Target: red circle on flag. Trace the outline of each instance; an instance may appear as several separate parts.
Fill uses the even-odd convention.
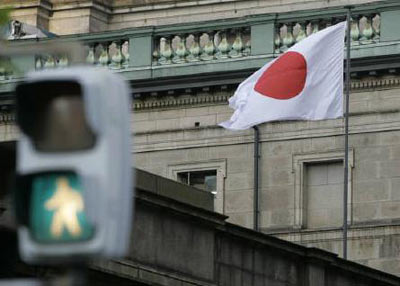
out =
[[[303,55],[297,52],[289,51],[280,57],[268,68],[264,72],[258,80],[254,88],[255,91],[265,96],[277,99],[284,100],[292,98],[300,94],[304,88],[306,80],[307,70],[307,64]]]

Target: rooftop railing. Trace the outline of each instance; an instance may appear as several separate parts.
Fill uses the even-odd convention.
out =
[[[164,77],[242,69],[256,69],[308,36],[326,27],[345,20],[346,9],[341,8],[322,11],[307,11],[282,14],[261,15],[220,21],[121,30],[117,31],[60,37],[54,40],[61,41],[76,41],[81,43],[85,53],[85,62],[91,65],[105,67],[123,74],[129,79],[147,79],[155,77]],[[351,27],[351,36],[353,48],[359,50],[365,47],[373,47],[387,42],[400,41],[398,30],[392,25],[392,21],[397,21],[400,16],[400,5],[382,8],[378,5],[361,5],[354,9]],[[17,70],[22,71],[57,68],[62,68],[69,65],[70,61],[67,55],[42,54],[22,57],[14,57],[8,60]],[[8,68],[0,68],[0,82],[16,79],[21,73],[14,73]],[[51,39],[42,39],[38,40],[17,40],[12,42],[10,46],[16,45],[25,46],[33,45],[37,42],[54,41]],[[359,56],[367,56],[364,52],[359,52]],[[371,52],[375,57],[377,52]],[[352,57],[358,54],[352,53]]]

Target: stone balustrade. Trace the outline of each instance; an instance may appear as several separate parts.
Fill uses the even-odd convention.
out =
[[[277,25],[275,32],[274,45],[275,53],[285,52],[289,48],[303,39],[314,33],[315,33],[327,27],[342,21],[346,20],[343,18],[339,18],[318,20],[314,20],[299,22],[282,23]],[[380,38],[380,31],[381,21],[380,14],[371,14],[369,15],[360,15],[352,17],[351,32],[352,45],[369,44],[379,42]]]
[[[0,57],[0,81],[6,80],[12,77],[13,75],[13,70],[10,58],[2,57]]]
[[[63,55],[59,56],[53,55],[37,55],[35,58],[35,69],[38,70],[43,69],[58,68],[67,67],[69,64],[69,60],[67,56]]]
[[[58,37],[57,41],[63,42],[74,41],[82,43],[82,47],[85,51],[84,57],[87,63],[97,66],[102,66],[123,73],[129,79],[145,79],[149,77],[171,77],[189,73],[193,74],[214,72],[257,69],[266,62],[308,36],[341,21],[345,21],[346,9],[328,10],[313,15],[304,12],[258,15],[220,21],[186,24],[181,26],[175,25],[132,29]],[[394,42],[400,46],[400,37],[397,30],[390,25],[400,14],[400,9],[391,11],[382,8],[369,6],[355,8],[351,29],[352,44],[355,48],[352,57],[356,58],[395,52],[396,47],[384,45],[385,42]],[[8,66],[15,66],[17,70],[24,72],[37,69],[58,68],[69,66],[70,60],[64,55],[42,54],[22,57],[18,56],[11,57],[9,61],[10,65],[4,67],[4,61],[0,63],[0,81],[6,81],[24,75],[15,73]],[[38,41],[51,43],[52,39],[35,40],[13,41],[9,45],[24,46],[34,45]]]
[[[191,33],[181,34],[176,34],[157,36],[154,38],[153,53],[153,65],[182,64],[180,63],[207,61],[218,60],[222,60],[232,58],[237,58],[249,56],[251,51],[251,42],[250,27],[240,28]]]
[[[122,39],[109,42],[91,43],[86,46],[86,62],[90,64],[100,66],[107,67],[111,69],[120,69],[127,68],[129,65],[130,56],[129,53],[129,39]]]
[[[85,50],[86,62],[93,65],[107,67],[111,69],[123,69],[129,67],[129,39],[124,39],[120,40],[99,42],[95,42],[84,45]],[[43,69],[56,68],[60,68],[65,67],[69,65],[69,60],[67,56],[63,55],[41,55],[36,57],[35,62],[35,66],[36,70]]]

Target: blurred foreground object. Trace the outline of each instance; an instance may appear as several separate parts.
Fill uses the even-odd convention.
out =
[[[22,133],[17,146],[17,168],[16,203],[20,256],[26,263],[47,263],[83,262],[92,257],[121,257],[125,255],[128,248],[131,229],[134,193],[131,167],[130,116],[130,91],[124,80],[105,70],[98,70],[91,68],[76,67],[67,69],[39,72],[28,74],[25,82],[20,84],[16,88],[17,121]]]

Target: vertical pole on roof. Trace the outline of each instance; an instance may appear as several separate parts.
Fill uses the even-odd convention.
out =
[[[254,132],[254,198],[253,202],[254,206],[254,229],[255,231],[259,231],[259,156],[259,138],[260,138],[259,134],[259,130],[258,126],[253,126]]]
[[[352,6],[346,6],[347,12],[347,20],[346,43],[346,53],[347,51],[346,60],[346,70],[345,87],[346,91],[345,96],[345,117],[344,115],[345,123],[345,147],[344,170],[344,180],[343,203],[343,258],[347,260],[347,238],[348,224],[347,220],[348,212],[348,170],[349,144],[348,140],[349,130],[349,106],[350,84],[350,70],[351,56],[350,52],[351,46],[351,37],[350,33],[351,29],[351,12]]]

